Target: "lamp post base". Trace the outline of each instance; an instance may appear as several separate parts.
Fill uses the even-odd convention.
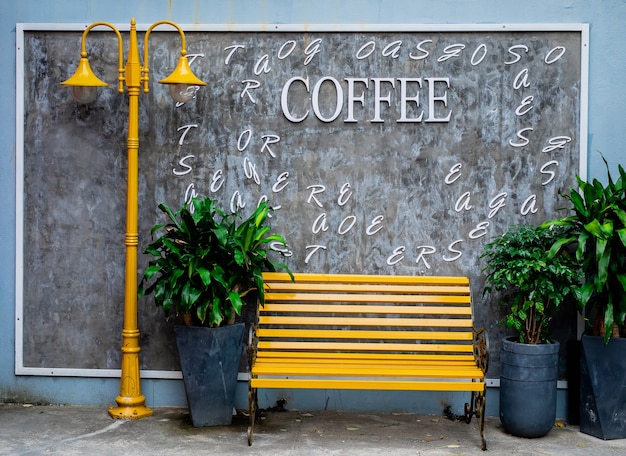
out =
[[[111,417],[115,419],[121,419],[134,420],[143,418],[148,417],[153,415],[153,411],[149,408],[144,405],[138,405],[136,406],[110,406],[108,412]]]

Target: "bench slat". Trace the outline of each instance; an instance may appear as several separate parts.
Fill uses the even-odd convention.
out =
[[[476,365],[473,354],[455,354],[401,353],[386,353],[382,354],[373,352],[369,353],[356,353],[304,352],[274,351],[262,351],[257,354],[257,360],[265,362],[282,362],[293,359],[295,362],[299,359],[314,359],[316,363],[325,360],[332,362],[339,360],[348,363],[370,362],[370,360],[388,361],[391,362],[396,361],[406,363],[422,363],[426,362],[430,364],[441,363],[469,363]]]
[[[473,346],[469,345],[424,343],[420,344],[383,343],[335,342],[312,342],[290,341],[258,341],[258,349],[304,350],[315,351],[327,350],[350,351],[404,352],[448,352],[469,353],[473,352]]]
[[[290,316],[273,316],[261,315],[259,318],[259,325],[294,325],[303,327],[312,326],[364,326],[387,327],[421,327],[472,328],[472,321],[468,319],[426,318],[386,318],[330,317]]]
[[[436,391],[484,391],[484,382],[461,381],[397,380],[372,380],[356,379],[352,378],[348,379],[331,379],[323,378],[319,379],[279,378],[251,378],[251,387],[256,388],[280,388],[313,389],[346,389],[369,390],[403,390]]]
[[[457,276],[428,276],[382,275],[342,274],[294,273],[295,283],[313,283],[317,282],[326,283],[359,283],[370,284],[374,283],[383,284],[406,284],[469,285],[469,278]],[[288,274],[281,272],[264,272],[263,276],[266,283],[277,283],[281,282],[292,283],[291,279]]]
[[[382,293],[405,294],[468,294],[470,291],[469,287],[464,285],[459,286],[455,285],[433,285],[429,284],[417,285],[403,285],[364,283],[352,284],[354,283],[313,283],[307,282],[303,283],[297,282],[272,282],[265,284],[266,292],[275,291],[286,292],[291,291],[320,292],[343,292],[366,293]]]
[[[413,295],[407,294],[403,295],[389,294],[365,294],[353,293],[349,294],[335,293],[277,293],[268,291],[264,294],[267,301],[320,302],[318,303],[331,302],[396,303],[413,303],[418,304],[422,303],[453,304],[465,304],[470,305],[471,300],[469,295]]]
[[[260,363],[255,366],[253,373],[259,375],[282,376],[348,376],[371,377],[383,377],[387,376],[409,378],[447,378],[470,379],[482,379],[482,372],[476,366],[420,366],[373,364],[364,365],[326,364],[322,363],[316,364],[311,363],[301,364],[292,363],[286,364],[269,363],[269,364]]]
[[[260,328],[257,332],[258,339],[275,338],[317,339],[369,339],[390,340],[394,339],[411,340],[440,340],[473,341],[473,333],[468,331],[461,332],[459,331],[384,331],[376,330],[372,331],[354,330],[349,331],[339,330],[289,329],[272,329]]]
[[[270,354],[275,354],[277,357],[265,356],[257,357],[257,363],[263,364],[282,363],[304,364],[311,363],[315,364],[368,365],[411,366],[430,367],[453,366],[464,367],[462,366],[477,367],[471,356],[464,355],[442,354],[432,355],[428,358],[423,356],[419,363],[416,363],[414,358],[392,358],[390,354],[362,353],[358,353],[355,355],[369,355],[367,356],[354,357],[355,353],[318,353],[314,352],[310,353],[282,352],[264,352]],[[350,358],[342,357],[336,355],[350,355]]]
[[[471,306],[455,307],[427,306],[380,305],[366,305],[345,304],[341,305],[325,304],[290,304],[266,302],[264,307],[259,309],[261,314],[278,313],[331,313],[360,314],[382,314],[386,315],[390,314],[439,315],[462,315],[471,317]]]

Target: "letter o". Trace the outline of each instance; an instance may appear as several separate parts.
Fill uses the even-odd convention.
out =
[[[561,58],[564,54],[566,50],[566,48],[562,46],[556,46],[547,53],[545,57],[544,62],[549,65],[555,62]],[[556,52],[556,56],[552,57],[552,56]]]
[[[237,148],[239,151],[243,151],[247,148],[249,144],[251,139],[252,133],[251,129],[247,129],[242,132],[238,138],[237,144]]]
[[[472,55],[471,60],[470,62],[472,66],[475,66],[479,64],[483,61],[487,54],[487,46],[483,43],[478,46]],[[479,54],[482,53],[482,56]]]
[[[338,80],[332,77],[323,77],[314,86],[312,94],[312,104],[313,110],[317,118],[323,122],[331,122],[338,118],[343,107],[343,91]],[[331,117],[325,118],[319,109],[319,92],[323,83],[329,80],[335,86],[336,100],[336,104],[335,111]]]
[[[356,222],[357,218],[353,215],[349,215],[344,218],[340,224],[338,230],[338,234],[343,235],[345,234],[353,228]],[[347,223],[347,228],[343,226]]]
[[[289,56],[292,53],[296,46],[296,44],[295,40],[288,40],[280,47],[278,52],[277,55],[278,59],[282,60]]]
[[[356,54],[356,58],[360,60],[364,59],[368,57],[374,52],[376,45],[375,41],[370,41],[365,44],[358,50]],[[369,50],[367,49],[370,48]],[[367,52],[362,52],[365,51]]]

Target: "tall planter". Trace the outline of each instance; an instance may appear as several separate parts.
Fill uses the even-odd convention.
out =
[[[500,419],[505,430],[513,435],[528,438],[542,437],[548,433],[554,424],[556,416],[557,379],[558,373],[559,343],[530,345],[514,342],[511,337],[502,340],[501,363],[500,394]]]
[[[581,395],[580,406],[580,431],[605,440],[626,438],[626,339],[616,338],[611,338],[606,346],[601,336],[595,336],[583,335],[582,342],[580,388]]]
[[[231,424],[238,370],[242,351],[245,325],[241,323],[215,328],[188,326],[175,326],[176,340],[191,419],[194,427],[225,425]]]

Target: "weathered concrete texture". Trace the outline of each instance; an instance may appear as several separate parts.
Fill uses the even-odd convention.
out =
[[[407,414],[368,414],[333,412],[310,413],[297,411],[271,412],[257,424],[254,445],[248,448],[246,436],[248,420],[244,415],[237,416],[231,426],[204,428],[194,428],[190,423],[187,410],[183,408],[154,408],[154,416],[135,421],[111,420],[105,408],[72,406],[44,406],[0,405],[0,455],[38,455],[57,454],[66,456],[75,455],[188,455],[203,454],[236,455],[385,455],[568,455],[597,455],[606,456],[626,454],[626,440],[603,441],[579,432],[577,427],[559,423],[543,438],[530,440],[513,437],[504,433],[497,418],[487,417],[486,428],[488,452],[481,452],[477,423],[454,422],[444,417]]]

